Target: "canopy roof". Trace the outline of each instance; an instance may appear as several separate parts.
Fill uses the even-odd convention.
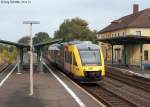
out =
[[[60,42],[63,40],[61,39],[57,39],[52,41],[46,42],[45,42],[37,44],[34,45],[35,48],[42,47],[48,45],[49,45]]]
[[[4,40],[0,40],[0,43],[4,44],[11,45],[18,47],[25,48],[29,48],[29,45],[24,44],[20,43],[17,43]]]
[[[142,44],[140,43],[145,44],[150,44],[150,37],[148,36],[141,36],[133,35],[129,35],[127,36],[115,37],[98,39],[98,41],[111,44],[116,45],[124,45],[127,44],[125,45],[130,44]]]

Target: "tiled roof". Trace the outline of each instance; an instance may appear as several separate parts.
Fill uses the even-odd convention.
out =
[[[131,27],[136,28],[150,28],[150,7],[149,9],[145,9],[136,13],[128,15],[129,16],[125,16],[119,19],[112,22],[111,23],[111,24],[106,27],[98,32],[98,34],[105,33],[105,32],[117,30],[125,28],[133,28]]]

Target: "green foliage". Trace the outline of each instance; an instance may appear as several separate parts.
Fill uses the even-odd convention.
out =
[[[34,35],[36,36],[33,38],[33,44],[44,43],[44,42],[48,42],[52,40],[49,36],[49,34],[45,32],[40,32]],[[48,48],[48,46],[45,46],[42,50],[44,53]]]
[[[16,60],[17,56],[17,49],[16,48],[12,46],[4,45],[0,44],[0,63],[12,63]]]
[[[42,43],[43,42],[47,42],[51,40],[51,39],[48,34],[49,33],[44,32],[40,32],[34,35],[36,36],[33,38],[33,44]]]
[[[55,39],[60,38],[64,39],[65,41],[76,40],[83,40],[94,41],[96,38],[96,33],[95,31],[91,31],[88,26],[88,23],[86,21],[79,18],[75,18],[70,20],[68,19],[66,20],[60,25],[59,30],[56,31],[54,35],[54,37]]]
[[[29,36],[25,36],[21,38],[18,40],[18,43],[21,43],[29,45],[30,41],[30,37]]]

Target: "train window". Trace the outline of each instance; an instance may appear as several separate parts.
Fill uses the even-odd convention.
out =
[[[82,64],[86,65],[91,64],[96,64],[100,65],[101,63],[100,58],[100,54],[99,50],[80,50],[82,51],[78,51],[80,52],[80,56],[81,58]]]
[[[74,53],[73,56],[73,65],[76,65],[77,67],[77,62],[76,61]]]
[[[70,53],[66,52],[66,62],[69,63],[69,54]]]

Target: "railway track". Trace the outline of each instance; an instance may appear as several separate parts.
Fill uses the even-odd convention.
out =
[[[0,67],[0,74],[1,76],[7,74],[14,66],[14,64],[2,64]]]
[[[0,67],[0,73],[1,73],[6,69],[7,69],[8,66],[9,68],[9,64],[1,64]]]
[[[131,102],[127,99],[125,99],[117,94],[113,93],[113,92],[106,88],[101,86],[102,85],[96,84],[80,84],[80,86],[81,86],[90,93],[102,102],[108,107],[138,107],[138,105],[134,104],[136,103]]]
[[[90,93],[95,97],[101,102],[102,102],[108,107],[138,107],[140,106],[136,105],[136,102],[129,101],[126,97],[126,99],[120,95],[119,95],[115,93],[113,93],[113,91],[108,88],[103,87],[103,85],[97,83],[96,85],[96,83],[86,84],[82,84],[78,83],[80,86]],[[62,70],[60,70],[60,69],[53,66],[54,65],[49,65],[49,66],[51,69],[56,71],[57,72],[62,72]],[[113,88],[112,86],[111,88]]]
[[[115,71],[110,71],[112,72],[108,71],[106,74],[106,76],[113,79],[120,81],[126,84],[134,87],[139,88],[145,91],[150,92],[150,80],[145,78],[143,78],[136,76],[132,75],[128,75],[124,73],[120,72],[118,72],[114,70]]]

